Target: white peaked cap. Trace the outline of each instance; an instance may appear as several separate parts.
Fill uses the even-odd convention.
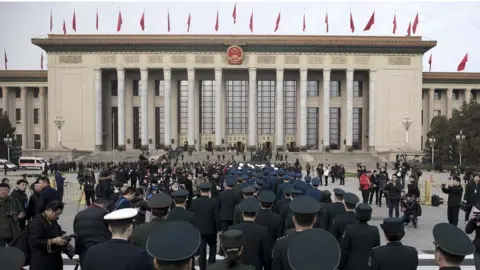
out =
[[[104,219],[107,220],[115,220],[132,219],[137,216],[138,212],[136,209],[132,208],[126,208],[118,210],[117,210],[110,213],[104,216]]]

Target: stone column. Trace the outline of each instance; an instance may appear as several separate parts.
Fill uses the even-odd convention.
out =
[[[47,124],[46,105],[46,88],[44,87],[39,87],[39,101],[40,105],[39,110],[39,116],[40,134],[41,142],[40,140],[41,145],[41,149],[46,149],[48,148],[47,143],[47,135],[46,131],[48,123]]]
[[[352,69],[347,69],[346,74],[346,103],[347,117],[346,124],[347,128],[346,133],[346,148],[348,149],[352,147],[353,127],[353,80],[354,70]]]
[[[448,88],[446,91],[446,111],[447,109],[446,115],[447,119],[450,119],[452,116],[452,102],[453,90],[452,88]]]
[[[140,70],[141,78],[139,88],[140,94],[139,92],[140,98],[140,129],[141,145],[143,149],[148,149],[149,145],[148,130],[148,68],[141,68]]]
[[[257,85],[256,68],[249,68],[249,93],[248,97],[249,99],[249,105],[248,112],[249,110],[248,121],[248,147],[257,147],[257,105],[258,107],[257,100]]]
[[[330,147],[330,143],[329,139],[330,133],[329,127],[330,121],[330,81],[331,69],[327,68],[323,70],[323,88],[324,102],[323,106],[324,114],[324,123],[323,125],[324,129],[323,144],[325,149],[329,149]]]
[[[117,68],[117,72],[118,98],[118,124],[117,122],[118,128],[118,144],[119,148],[121,148],[125,149],[125,70],[122,68]],[[114,134],[111,135],[114,136]]]
[[[171,69],[169,68],[165,68],[163,69],[164,79],[164,133],[164,143],[165,147],[170,147],[171,145],[171,106]]]
[[[25,149],[30,149],[29,145],[28,132],[28,123],[27,102],[27,87],[21,87],[21,111],[22,135],[22,148]]]
[[[8,91],[8,87],[4,86],[2,88],[2,97],[3,105],[2,103],[3,109],[3,113],[8,113],[10,119],[11,119],[10,116],[13,113],[9,112],[9,100]]]
[[[103,139],[103,117],[102,113],[103,109],[102,92],[102,73],[101,69],[95,69],[94,72],[95,99],[95,151],[102,151]]]
[[[427,125],[428,127],[428,131],[430,128],[431,122],[434,116],[434,93],[435,89],[434,88],[430,88],[429,91],[428,100],[428,104],[429,116]]]
[[[188,84],[188,146],[193,148],[194,146],[195,148],[195,119],[196,115],[195,110],[195,69],[193,68],[188,68],[187,70]]]
[[[300,114],[300,125],[296,125],[300,128],[300,132],[299,145],[301,149],[306,149],[307,143],[307,83],[308,69],[306,68],[301,68],[300,71],[300,94],[299,92],[300,102],[299,110]]]
[[[276,81],[275,104],[275,144],[277,148],[283,148],[284,144],[284,68],[277,68],[276,73]]]
[[[467,104],[470,103],[471,99],[471,89],[469,88],[470,89],[465,89],[465,101]]]
[[[369,151],[374,152],[375,152],[375,134],[376,118],[375,120],[376,112],[376,87],[375,89],[376,81],[376,70],[372,68],[369,72],[369,116],[368,137],[368,141]]]
[[[215,145],[217,146],[221,146],[222,144],[222,138],[223,134],[222,129],[222,121],[224,121],[224,118],[222,112],[222,108],[223,104],[222,95],[223,90],[222,87],[223,86],[222,81],[222,69],[220,68],[215,68]]]

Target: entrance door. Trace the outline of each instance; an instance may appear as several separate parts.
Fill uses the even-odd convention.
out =
[[[269,153],[271,150],[271,146],[272,148],[271,144],[272,143],[268,141],[268,142],[265,143],[265,148]]]
[[[187,151],[188,147],[188,141],[185,141],[184,144],[184,151]]]
[[[211,152],[213,149],[213,142],[211,141],[210,140],[207,144],[207,151]]]
[[[242,147],[242,142],[238,141],[237,141],[236,145],[236,149],[239,151],[241,151]]]

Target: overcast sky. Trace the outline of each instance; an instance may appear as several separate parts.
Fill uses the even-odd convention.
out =
[[[464,72],[480,72],[480,51],[478,47],[480,43],[480,2],[363,2],[237,2],[237,24],[233,24],[232,13],[234,2],[171,2],[158,3],[148,2],[108,2],[104,3],[82,2],[37,2],[33,3],[21,2],[0,2],[0,48],[7,51],[9,69],[40,69],[41,49],[31,44],[31,38],[49,34],[49,21],[51,9],[53,13],[53,33],[61,34],[64,18],[67,26],[67,34],[72,34],[72,16],[75,8],[77,23],[77,34],[117,34],[116,30],[119,7],[124,21],[120,34],[167,34],[167,10],[170,9],[171,29],[170,34],[186,34],[188,13],[192,16],[190,34],[250,34],[249,25],[250,12],[254,10],[254,34],[259,35],[273,34],[278,11],[282,12],[280,27],[276,34],[285,35],[325,35],[325,14],[328,9],[329,21],[329,35],[351,35],[349,24],[349,12],[352,12],[356,29],[354,35],[392,36],[392,23],[395,10],[397,18],[397,37],[406,35],[409,22],[413,20],[418,10],[420,20],[416,35],[422,36],[427,40],[438,40],[438,45],[432,50],[433,56],[432,71],[456,71],[458,64],[468,51],[469,61]],[[362,32],[373,11],[375,11],[375,23],[371,31]],[[139,22],[144,9],[145,13],[146,29],[142,33]],[[219,32],[214,29],[217,9],[219,13]],[[428,71],[429,51],[424,57],[424,70]],[[99,32],[95,28],[95,18],[97,7],[99,16]],[[303,16],[306,12],[306,31],[302,32]]]

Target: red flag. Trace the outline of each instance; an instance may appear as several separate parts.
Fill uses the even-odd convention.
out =
[[[189,13],[187,21],[187,32],[189,32],[191,23],[191,14]]]
[[[415,34],[417,30],[417,27],[419,23],[419,20],[418,11],[414,20],[412,28],[413,32],[413,34]]]
[[[407,32],[407,36],[411,36],[411,23],[410,21],[408,27]]]
[[[280,14],[278,14],[275,27],[274,32],[278,32],[276,31],[278,30],[281,18],[281,12],[278,13]]]
[[[121,31],[121,29],[123,22],[121,11],[119,9],[117,24],[117,32]]]
[[[375,12],[373,12],[368,22],[367,23],[366,27],[365,25],[364,31],[369,31],[374,24],[375,22]]]
[[[171,29],[170,22],[169,9],[167,12],[167,29],[169,33]]]
[[[253,19],[254,21],[253,14],[253,9],[252,11],[249,24],[250,31],[253,33],[253,28],[254,30],[253,25]]]
[[[355,29],[355,27],[352,14],[350,11],[350,28],[352,33],[354,33]]]
[[[76,27],[76,18],[75,9],[74,11],[72,21],[72,28],[76,33],[77,28]]]
[[[41,70],[45,69],[44,68],[43,61],[44,63],[43,52],[41,55],[41,63],[40,67],[41,65]]]
[[[215,27],[215,31],[218,31],[219,27],[219,11],[217,10],[216,20]]]
[[[236,4],[235,2],[234,8],[232,14],[232,16],[234,24],[236,24]]]
[[[63,32],[65,36],[67,31],[65,20],[64,18],[63,23]]]
[[[143,12],[140,20],[140,25],[143,32],[145,28],[145,12]]]
[[[52,32],[53,28],[53,14],[51,9],[50,20],[50,32]]]
[[[431,72],[432,62],[432,53],[429,58],[428,65],[429,63],[429,72]]]
[[[457,71],[463,71],[465,69],[466,65],[466,64],[468,61],[468,53],[466,53],[466,54],[460,63],[457,68]]]
[[[303,32],[305,32],[306,28],[306,17],[305,12],[304,10],[303,21]]]
[[[8,70],[8,64],[7,66],[8,60],[7,55],[5,49],[4,52],[4,64],[5,70]]]
[[[327,11],[325,18],[326,29],[326,33],[330,32],[329,31],[329,22],[328,17],[328,13]]]
[[[397,25],[396,14],[395,12],[393,20],[393,32],[392,30],[393,34],[396,34]]]

